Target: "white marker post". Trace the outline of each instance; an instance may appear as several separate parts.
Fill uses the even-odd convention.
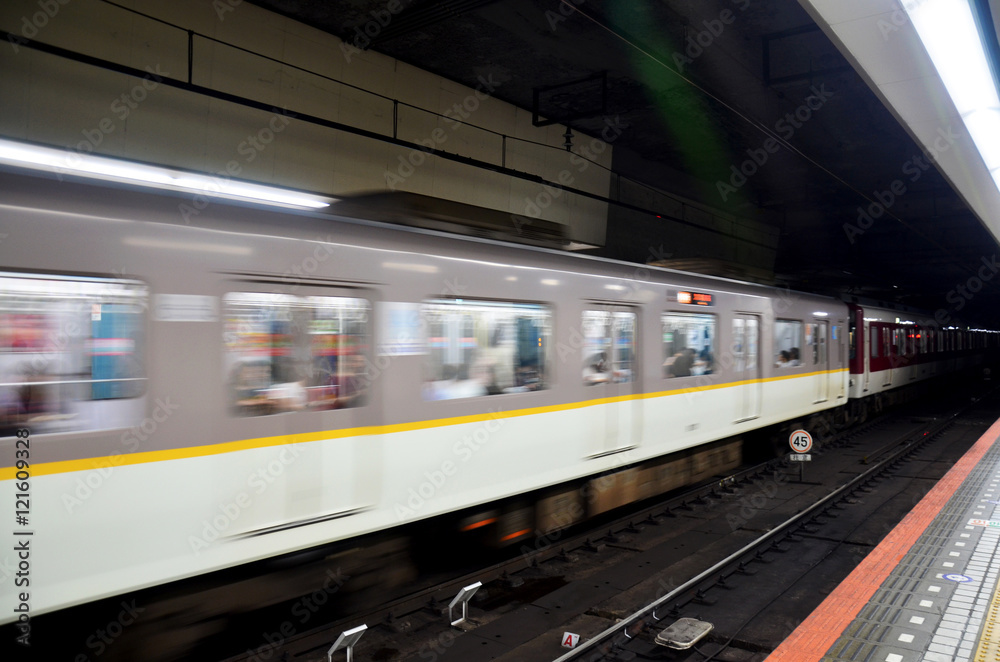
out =
[[[341,649],[346,649],[346,662],[353,662],[353,647],[365,632],[368,627],[364,624],[343,632],[342,632],[327,653],[327,662],[332,662],[332,657],[333,653]]]
[[[789,444],[794,453],[790,455],[789,460],[799,462],[800,470],[800,482],[804,481],[804,463],[811,460],[811,454],[809,454],[813,444],[813,440],[810,434],[806,430],[799,429],[792,432],[789,437]]]

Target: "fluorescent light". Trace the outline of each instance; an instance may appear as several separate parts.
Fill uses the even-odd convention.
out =
[[[286,207],[323,208],[330,205],[331,199],[281,188],[247,182],[232,181],[229,177],[186,172],[165,167],[100,156],[0,139],[0,163],[66,175],[80,176],[104,180],[138,184],[161,189],[189,192],[206,197],[250,201]]]
[[[954,104],[996,184],[1000,189],[1000,100],[980,36],[969,0],[904,0],[903,5]]]
[[[975,110],[967,116],[963,118],[967,128],[975,143],[980,149],[981,154],[989,170],[995,173],[1000,167],[1000,109],[992,108]]]

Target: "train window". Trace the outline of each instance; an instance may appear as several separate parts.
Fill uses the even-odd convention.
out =
[[[298,411],[340,409],[363,405],[368,381],[366,356],[369,342],[369,303],[363,299],[327,296],[296,296],[274,293],[235,292],[225,295],[225,363],[233,412],[240,416],[258,416]]]
[[[870,358],[880,358],[881,343],[879,339],[879,327],[873,326],[870,327]]]
[[[837,325],[833,325],[832,328],[831,343],[834,343],[837,348],[837,361],[838,365],[844,365],[844,346],[842,342],[838,342],[840,331],[840,327]]]
[[[425,302],[423,310],[428,334],[428,357],[423,394],[424,400],[439,400],[534,391],[547,388],[547,358],[553,316],[549,307],[537,304],[463,300],[433,300]]]
[[[774,325],[774,356],[775,364],[778,368],[793,367],[801,365],[802,329],[803,323],[799,321],[777,319]]]
[[[662,337],[664,352],[664,377],[669,378],[696,375],[710,374],[714,372],[714,364],[716,329],[716,319],[715,315],[674,313],[664,313],[661,318],[662,326]]]
[[[733,319],[731,352],[733,359],[734,371],[738,374],[748,373],[752,374],[756,372],[759,341],[759,321],[755,316],[737,314]]]
[[[632,382],[635,377],[634,363],[635,355],[636,315],[628,312],[599,310],[586,310],[582,315],[583,351],[583,384],[588,385]]]
[[[135,426],[144,416],[144,403],[138,398],[145,393],[144,337],[146,312],[148,308],[148,287],[135,280],[6,273],[0,275],[0,436],[10,436],[20,427],[29,427],[33,433],[71,432]]]
[[[805,343],[809,355],[811,355],[811,365],[825,365],[827,361],[826,332],[826,327],[824,323],[805,324],[806,336]]]

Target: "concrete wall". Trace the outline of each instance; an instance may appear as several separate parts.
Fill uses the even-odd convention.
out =
[[[98,153],[215,173],[227,170],[238,178],[338,195],[394,189],[424,194],[568,224],[573,240],[603,244],[608,204],[575,194],[547,189],[540,184],[295,118],[304,114],[397,138],[558,182],[605,197],[608,193],[612,151],[609,147],[588,164],[561,149],[564,126],[532,127],[530,113],[493,97],[504,82],[487,76],[474,90],[376,53],[345,49],[338,38],[238,0],[122,0],[133,12],[94,0],[3,0],[0,4],[0,30],[149,72],[141,79],[30,49],[13,40],[0,45],[0,135],[66,147],[70,159],[74,151]],[[188,80],[188,30],[194,31],[191,83],[271,105],[274,111],[258,110],[162,84],[161,79]]]
[[[738,217],[681,197],[623,179],[615,194],[616,199],[626,204],[656,212],[641,212],[614,205],[609,212],[606,244],[601,254],[618,259],[636,262],[653,262],[701,258],[731,265],[740,265],[757,272],[773,272],[779,243],[779,230],[772,225]]]

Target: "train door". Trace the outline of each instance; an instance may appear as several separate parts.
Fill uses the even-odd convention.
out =
[[[830,348],[836,348],[836,360],[832,356],[830,360],[831,367],[835,365],[835,373],[830,377],[834,380],[836,395],[836,399],[845,399],[847,384],[849,378],[850,366],[850,362],[845,359],[845,341],[850,343],[850,337],[844,338],[845,326],[839,324],[835,324],[831,327]],[[843,375],[841,371],[846,368],[848,371],[848,376]]]
[[[638,377],[637,342],[638,316],[636,308],[606,305],[583,312],[584,356],[584,381],[590,390],[589,395],[603,401],[598,406],[603,413],[603,439],[596,444],[592,456],[599,456],[626,450],[637,445],[641,421],[641,400],[635,397]]]
[[[883,371],[883,387],[887,386],[891,386],[893,378],[893,366],[897,363],[899,350],[896,334],[889,328],[883,325],[882,329],[883,341],[883,345],[885,352],[885,357],[888,358],[887,366]]]
[[[814,370],[818,373],[816,397],[815,403],[823,402],[829,399],[829,354],[827,344],[828,322],[823,321],[812,323],[812,344],[811,348],[813,359]]]
[[[758,315],[736,314],[733,320],[733,334],[732,349],[736,379],[740,383],[736,409],[736,423],[759,417],[761,408],[761,367],[759,356],[760,319]]]
[[[348,516],[373,504],[379,487],[376,480],[366,479],[378,465],[379,438],[368,434],[376,419],[372,348],[371,314],[374,298],[371,292],[318,285],[291,286],[265,281],[233,282],[223,297],[226,388],[230,411],[227,426],[229,439],[264,441],[259,451],[246,455],[247,467],[231,467],[233,476],[243,474],[255,497],[240,522],[240,534],[265,533],[309,522]]]
[[[863,369],[862,384],[863,392],[868,392],[870,387],[871,363],[871,357],[875,356],[880,344],[877,327],[872,327],[868,322],[864,322],[864,329],[867,347],[865,347],[863,354]]]

